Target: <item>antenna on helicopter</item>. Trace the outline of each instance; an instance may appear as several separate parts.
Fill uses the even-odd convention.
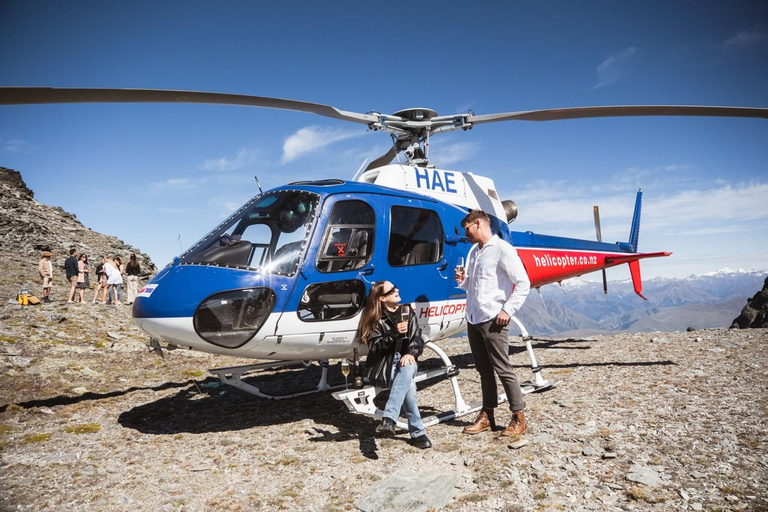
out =
[[[352,181],[356,181],[357,178],[360,173],[361,172],[368,161],[368,159],[366,158],[358,169],[354,176],[353,175]]]
[[[263,191],[257,176],[254,176],[254,178],[257,184],[259,191],[260,195],[263,194]]]

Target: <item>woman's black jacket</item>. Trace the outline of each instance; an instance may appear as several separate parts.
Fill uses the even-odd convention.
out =
[[[399,340],[400,343],[400,355],[410,354],[417,360],[423,351],[425,343],[422,337],[422,331],[412,308],[409,319],[407,335],[404,337],[397,332],[397,320],[385,313],[376,325],[368,340],[369,351],[366,362],[366,377],[378,387],[389,387],[391,383],[391,369]]]

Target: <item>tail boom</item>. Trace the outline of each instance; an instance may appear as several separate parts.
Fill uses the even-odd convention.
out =
[[[531,282],[531,286],[535,288],[604,269],[626,263],[630,264],[630,269],[635,285],[635,291],[641,296],[642,288],[638,263],[640,259],[669,256],[672,252],[640,253],[630,254],[626,253],[568,250],[564,250],[549,248],[537,248],[517,247],[517,251],[527,271]],[[633,267],[637,268],[633,272]]]

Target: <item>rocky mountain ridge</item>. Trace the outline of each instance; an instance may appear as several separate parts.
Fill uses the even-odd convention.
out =
[[[34,192],[28,188],[20,173],[16,170],[0,167],[0,259],[3,263],[0,278],[0,297],[14,297],[19,289],[27,288],[36,293],[40,293],[40,280],[38,274],[38,264],[43,250],[52,251],[52,261],[54,265],[54,280],[53,297],[61,298],[66,284],[62,267],[70,248],[76,248],[78,252],[87,254],[92,265],[98,260],[98,255],[120,256],[123,263],[127,263],[130,254],[135,253],[142,270],[142,281],[146,281],[157,272],[156,266],[145,253],[113,236],[104,235],[84,226],[74,214],[67,212],[60,207],[46,205],[34,199]]]

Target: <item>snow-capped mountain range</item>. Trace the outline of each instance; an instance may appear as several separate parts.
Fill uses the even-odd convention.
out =
[[[651,331],[676,331],[694,328],[729,327],[746,303],[747,298],[751,297],[762,288],[768,270],[725,269],[701,275],[692,275],[682,279],[656,278],[643,281],[643,293],[649,300],[645,301],[635,294],[631,281],[608,281],[608,295],[603,294],[602,282],[592,282],[577,278],[565,281],[560,285],[555,284],[542,287],[539,293],[532,291],[518,316],[532,335],[582,335],[610,331],[646,332]]]

